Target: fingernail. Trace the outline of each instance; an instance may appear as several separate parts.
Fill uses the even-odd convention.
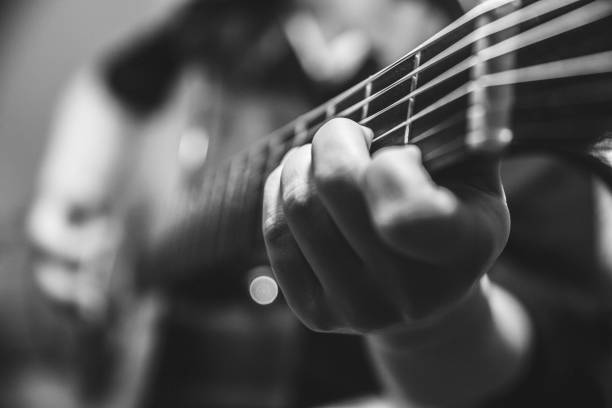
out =
[[[361,126],[361,127],[363,131],[368,148],[370,148],[374,137],[374,133],[373,130],[365,126]]]

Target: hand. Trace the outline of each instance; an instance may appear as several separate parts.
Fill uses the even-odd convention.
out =
[[[346,333],[373,333],[393,327],[416,327],[441,317],[464,301],[505,246],[509,231],[509,216],[496,162],[484,162],[463,166],[437,185],[423,167],[419,150],[413,146],[387,148],[370,157],[369,146],[372,136],[370,131],[346,119],[335,119],[323,126],[316,135],[312,144],[292,150],[267,180],[264,193],[263,232],[271,264],[288,304],[301,321],[313,330]]]

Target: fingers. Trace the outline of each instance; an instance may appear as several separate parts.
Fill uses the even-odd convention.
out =
[[[459,248],[457,241],[463,231],[457,221],[463,214],[459,214],[459,201],[450,191],[435,184],[421,164],[420,150],[413,146],[386,149],[375,157],[365,173],[363,180],[363,191],[378,235],[389,245],[399,252],[422,261],[437,263],[441,248]]]
[[[281,175],[282,167],[279,167],[269,175],[264,188],[263,217],[263,234],[269,259],[277,280],[290,307],[299,318],[309,327],[314,329],[327,327],[331,325],[329,309],[325,300],[322,288],[296,242],[290,230],[283,210],[281,186]]]
[[[303,254],[322,286],[329,303],[333,309],[339,327],[351,327],[358,330],[370,330],[388,319],[394,319],[393,309],[376,281],[366,274],[364,265],[357,253],[353,250],[331,218],[317,194],[312,175],[311,162],[311,146],[305,146],[291,152],[284,161],[281,177],[281,183],[283,211],[290,230]]]
[[[372,246],[373,231],[367,216],[366,204],[361,189],[361,180],[371,160],[369,150],[369,146],[372,136],[370,131],[347,119],[338,119],[329,122],[321,128],[315,136],[312,146],[313,174],[313,181],[319,194],[320,198],[334,221],[339,227],[345,237],[351,245],[358,253],[366,255],[377,252]]]
[[[264,234],[269,256],[277,278],[290,306],[305,324],[320,330],[350,328],[363,332],[404,320],[426,317],[461,298],[503,248],[509,227],[507,211],[495,166],[490,164],[462,169],[458,182],[441,186],[434,182],[423,166],[419,150],[415,147],[386,148],[371,159],[369,150],[372,133],[346,118],[329,121],[320,129],[310,146],[295,149],[287,155],[282,165],[268,179],[264,194]]]
[[[465,175],[466,181],[456,183],[453,191],[438,185],[433,181],[422,164],[419,150],[414,145],[387,149],[376,155],[363,178],[363,189],[376,230],[383,241],[396,250],[412,258],[432,264],[446,266],[455,264],[462,259],[477,257],[481,261],[483,254],[499,253],[505,244],[509,227],[507,211],[501,190],[501,184],[493,168],[478,167],[469,169],[470,174]]]

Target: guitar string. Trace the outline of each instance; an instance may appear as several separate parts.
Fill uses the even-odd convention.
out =
[[[540,4],[545,3],[547,6],[551,3],[549,2],[540,2],[535,4]],[[430,113],[436,110],[437,109],[432,109]],[[404,123],[404,126],[408,124],[409,123]],[[568,4],[572,2],[567,2],[569,3],[565,3],[563,4]],[[381,140],[380,136],[377,140]],[[492,53],[493,56],[496,53]],[[594,4],[598,4],[600,3],[596,3]],[[580,25],[584,25],[586,24],[582,24]],[[550,23],[545,23],[547,24],[551,23],[549,22]],[[415,118],[413,121],[416,120]],[[571,17],[574,18],[576,17]],[[495,23],[490,23],[493,24]],[[438,108],[439,110],[439,107]]]
[[[459,52],[467,49],[478,41],[490,36],[501,33],[504,30],[516,28],[522,24],[536,18],[558,10],[568,5],[578,2],[582,0],[549,0],[538,2],[510,14],[479,28],[468,36],[462,39],[428,61],[414,69],[392,84],[377,92],[339,113],[338,116],[345,116],[349,115],[394,89],[398,86],[418,75],[425,72],[440,62]],[[420,87],[428,84],[423,84],[412,92],[416,92]],[[435,81],[437,78],[429,82]]]
[[[532,81],[537,81],[575,76],[576,75],[606,73],[612,72],[612,51],[594,55],[595,67],[591,66],[582,71],[578,67],[583,66],[589,57],[581,57],[560,62],[543,64],[519,69],[506,71],[489,75],[484,77],[488,87],[489,86],[510,85]],[[463,144],[463,140],[457,139],[428,152],[424,156],[424,162],[442,159],[459,150]],[[426,136],[420,136],[411,143],[417,143],[424,140],[429,139],[455,124],[459,122],[458,118],[462,120],[466,120],[464,116],[459,116],[456,114],[448,120],[441,124],[436,128],[432,128]],[[542,70],[551,67],[555,68],[551,77],[547,77]],[[566,63],[569,68],[565,73],[561,66]]]
[[[588,25],[598,20],[609,16],[612,12],[612,5],[606,2],[594,1],[580,8],[555,19],[542,24],[520,34],[489,47],[475,55],[463,61],[434,79],[420,86],[410,93],[361,121],[360,124],[366,125],[375,118],[427,91],[442,84],[463,72],[475,67],[480,63],[492,60],[496,58],[510,54],[525,47],[563,34],[573,29]],[[302,118],[300,118],[261,141],[263,143],[274,141],[274,136],[279,136],[283,139],[294,135],[281,130],[291,130]],[[317,128],[327,120],[328,119],[311,126],[307,131]],[[414,71],[405,76],[403,80],[412,79]],[[352,106],[359,108],[363,106],[362,101]],[[538,16],[530,14],[525,22]],[[559,0],[552,0],[563,6],[569,3],[559,3]],[[375,94],[370,97],[370,102],[376,99]],[[397,89],[392,84],[387,90]],[[325,104],[315,110],[325,109]],[[343,112],[333,117],[343,117]],[[565,0],[571,2],[582,0]],[[541,1],[532,5],[545,3]],[[496,21],[488,24],[495,25]],[[346,110],[353,108],[349,106]]]
[[[299,117],[284,127],[295,127],[298,121],[306,122],[310,119],[324,113],[328,105],[332,104],[336,105],[349,96],[361,90],[365,90],[375,80],[381,79],[384,75],[408,61],[416,55],[426,50],[441,41],[449,35],[468,27],[469,24],[488,13],[502,8],[516,1],[517,0],[489,0],[472,9],[428,40],[393,63],[333,98],[329,101],[310,111]],[[581,0],[572,0],[576,2]],[[282,131],[281,127],[278,131]]]
[[[325,114],[329,105],[337,105],[345,99],[359,91],[364,91],[370,86],[374,80],[381,79],[383,76],[407,61],[416,55],[426,50],[451,34],[465,28],[476,19],[485,15],[490,12],[500,9],[516,1],[514,0],[490,0],[490,1],[482,3],[457,20],[412,51],[389,66],[374,74],[368,78],[345,91],[329,101],[300,116],[279,129],[276,130],[267,137],[253,144],[249,149],[255,149],[258,145],[265,144],[276,137],[281,137],[285,136],[290,132],[294,132],[299,123],[306,123],[313,118]],[[566,5],[566,2],[577,2],[585,0],[551,0],[557,4]],[[549,0],[538,0],[535,4],[547,2]],[[488,26],[495,25],[499,20],[487,24]],[[447,49],[440,51],[444,53]],[[411,76],[404,79],[410,79]],[[431,67],[432,63],[427,66]]]
[[[485,80],[490,86],[509,85],[533,81],[537,81],[567,77],[584,74],[589,74],[608,73],[612,72],[612,52],[606,52],[595,56],[599,70],[591,67],[584,72],[579,72],[577,67],[585,62],[588,57],[582,57],[567,61],[570,65],[569,72],[563,73],[560,69],[556,69],[552,78],[547,78],[542,73],[541,69],[551,66],[551,63],[492,74],[485,77]],[[462,139],[457,139],[440,146],[426,153],[423,158],[425,163],[435,160],[440,160],[462,151],[465,146]],[[414,144],[426,139],[430,139],[456,122],[456,116],[445,123],[441,123],[437,129],[432,128],[428,137],[413,141]],[[201,229],[197,227],[196,235],[201,236]],[[557,68],[561,68],[561,63],[558,63]],[[515,77],[515,81],[510,79]],[[191,242],[192,246],[196,242]]]
[[[511,38],[482,51],[479,57],[474,57],[468,60],[466,64],[448,73],[442,75],[427,85],[399,100],[386,109],[387,111],[417,95],[425,89],[429,89],[440,84],[464,70],[473,67],[482,60],[486,61],[512,52],[524,47],[564,33],[572,29],[585,25],[611,14],[612,7],[606,3],[591,3],[591,7],[587,6],[553,20],[526,32]],[[380,136],[375,140],[381,140],[398,129],[436,111],[447,104],[469,93],[474,88],[474,84],[470,83],[444,98],[413,117]],[[377,113],[359,122],[365,125],[381,113]]]
[[[546,24],[518,35],[486,49],[481,52],[476,56],[471,58],[470,66],[474,67],[481,61],[486,61],[515,52],[525,47],[563,34],[573,29],[587,25],[612,15],[612,3],[592,3],[600,6],[586,9],[586,7],[575,11],[576,14],[568,14],[559,19],[554,20],[550,22],[564,23],[563,27],[553,30]],[[457,89],[415,115],[374,139],[378,140],[422,118],[464,95],[464,93],[483,85],[481,77]],[[409,95],[400,99],[392,104],[398,106],[416,95]]]
[[[462,96],[469,94],[472,89],[473,91],[473,83],[471,83],[466,87],[461,88],[454,93],[439,101],[427,110],[420,113],[420,116],[413,117],[409,123],[408,121],[395,128],[400,128],[421,118],[427,114],[431,114],[452,101]],[[506,52],[512,52],[514,47],[508,47],[504,48],[504,45],[512,44],[512,42],[503,42],[501,46],[497,47],[501,51],[495,52],[495,47],[490,53],[490,55],[500,55]],[[547,30],[539,30],[534,32],[537,34],[546,34],[543,36],[536,36],[538,39],[551,37]],[[375,140],[380,140],[385,137],[394,130],[392,130],[382,135]],[[576,16],[571,14],[569,20],[575,21]],[[583,25],[588,24],[583,20],[578,20],[583,22],[577,25]],[[555,20],[552,22],[547,23],[547,25],[554,25]],[[529,37],[529,34],[517,38]],[[556,31],[566,32],[564,29],[561,30],[557,29]],[[581,13],[580,17],[584,17],[585,13]],[[563,21],[568,21],[566,17]],[[558,35],[558,33],[553,33],[553,35]],[[516,37],[511,40],[516,41]]]
[[[559,61],[505,71],[486,75],[477,81],[472,81],[454,91],[441,99],[435,105],[430,105],[429,110],[425,110],[396,126],[373,140],[373,142],[383,140],[394,132],[446,106],[456,100],[471,93],[478,88],[485,88],[514,85],[522,83],[557,79],[580,76],[610,73],[612,72],[612,51]],[[548,69],[552,70],[551,74],[546,73]]]
[[[551,37],[557,36],[570,30],[562,29],[558,33],[551,35],[548,29],[548,24],[554,25],[553,23],[573,22],[578,21],[580,26],[588,24],[582,21],[583,15],[587,13],[582,13],[578,14],[566,14],[562,18],[556,19],[515,36],[489,47],[466,59],[427,83],[423,85],[376,113],[367,118],[363,119],[363,124],[367,124],[377,117],[421,94],[444,83],[449,80],[464,72],[474,68],[480,64],[490,61],[498,57],[505,56],[510,54],[532,44],[543,41]]]
[[[612,14],[612,5],[601,2],[595,2],[525,32],[503,41],[482,51],[476,56],[471,57],[419,88],[372,115],[360,121],[360,125],[366,125],[375,118],[428,90],[441,84],[462,72],[475,67],[477,64],[510,54],[523,48],[563,34],[573,29],[588,25]],[[427,107],[423,111],[376,138],[375,141],[381,140],[388,135],[417,120],[433,112],[455,100],[470,93],[480,83],[472,81],[467,83],[450,94],[445,96],[436,103]],[[337,117],[343,116],[341,112]],[[318,123],[315,128],[323,123]]]

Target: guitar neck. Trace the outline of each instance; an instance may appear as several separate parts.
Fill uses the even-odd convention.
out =
[[[612,43],[610,34],[612,3],[606,0],[531,0],[519,5],[514,0],[490,0],[468,13],[430,40],[398,61],[274,133],[205,177],[201,187],[191,195],[161,243],[143,256],[145,267],[162,271],[170,269],[173,277],[192,276],[204,269],[231,269],[241,271],[267,263],[261,231],[262,192],[266,178],[291,148],[309,143],[319,127],[332,118],[348,118],[374,130],[373,151],[392,145],[415,144],[422,150],[424,165],[432,171],[447,167],[475,153],[500,154],[511,143],[515,146],[546,146],[554,143],[529,136],[532,129],[543,131],[541,118],[528,115],[534,101],[548,105],[552,115],[564,109],[581,115],[590,121],[602,112],[592,109],[609,107],[612,92],[595,92],[601,86],[612,87]],[[562,80],[590,74],[589,92],[574,92],[566,104],[559,104],[549,97],[556,92],[567,92],[572,83]],[[559,37],[566,46],[568,39],[574,47],[551,47],[550,41]],[[524,86],[550,79],[553,88]],[[588,70],[581,57],[598,62]],[[523,129],[517,138],[509,130],[512,126]],[[595,140],[576,139],[585,146],[591,146]],[[586,55],[578,51],[589,40]],[[517,83],[520,89],[516,94],[512,90]]]

